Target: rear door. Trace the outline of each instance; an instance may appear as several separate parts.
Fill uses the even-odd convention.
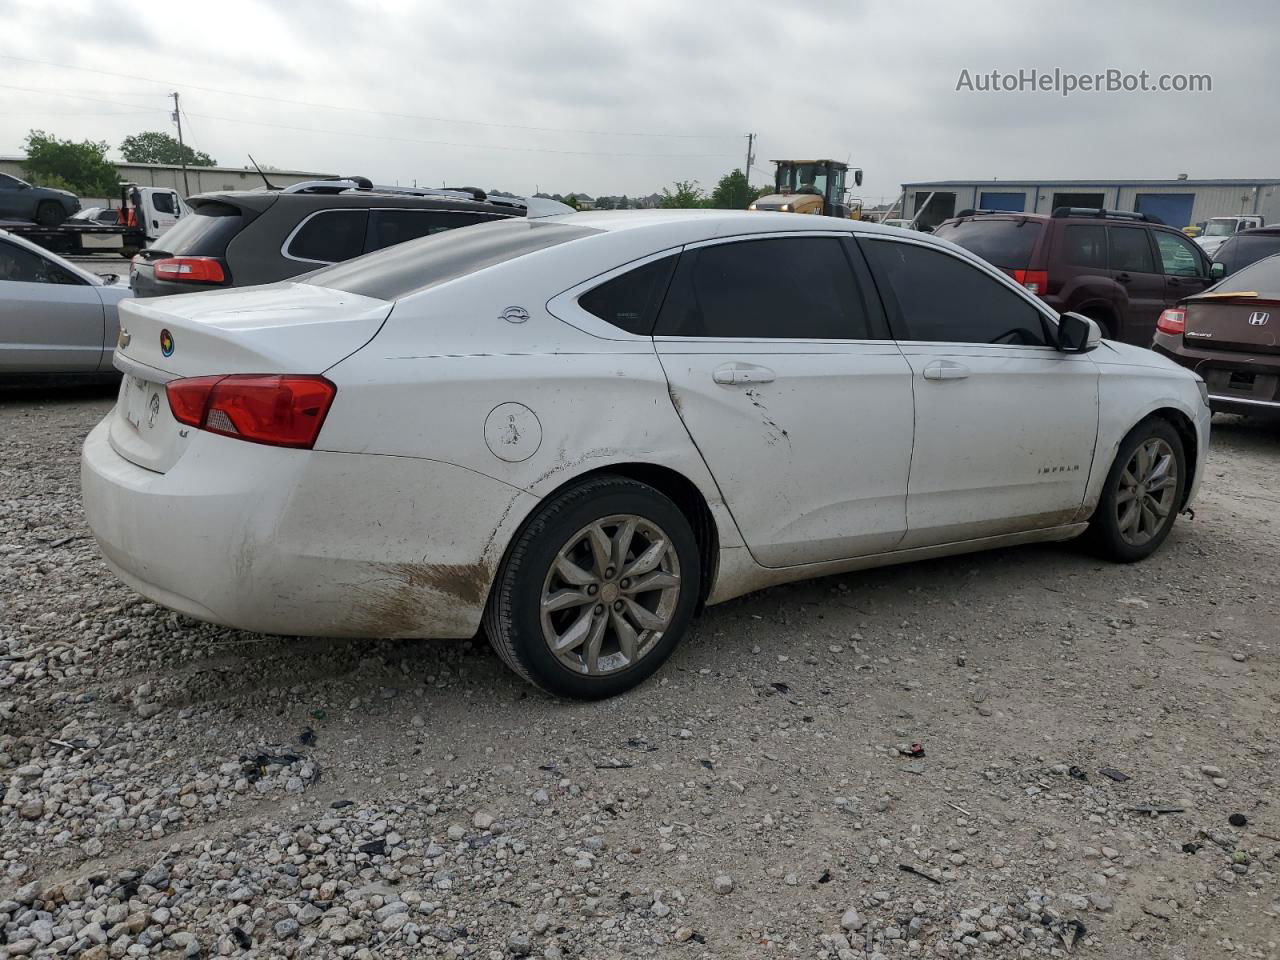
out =
[[[1109,270],[1111,277],[1120,287],[1118,304],[1119,320],[1115,334],[1116,339],[1142,346],[1149,346],[1153,339],[1157,318],[1165,306],[1166,286],[1165,277],[1157,265],[1150,233],[1144,226],[1110,225],[1107,227],[1109,238]]]
[[[1098,370],[1088,355],[1062,353],[1049,344],[1044,316],[1031,299],[973,263],[933,245],[865,236],[859,238],[890,316],[891,326],[912,369],[916,413],[904,549],[1052,527],[1073,521],[1081,506],[1098,432]]]
[[[771,567],[826,561],[893,550],[904,535],[913,425],[910,367],[888,334],[864,264],[851,260],[849,235],[808,233],[716,241],[687,248],[680,258],[658,320],[654,340],[679,414],[712,473],[756,561]]]
[[[1198,247],[1189,240],[1177,234],[1157,230],[1151,232],[1155,240],[1166,285],[1165,307],[1173,306],[1183,299],[1202,291],[1211,284],[1208,261]]]
[[[0,239],[0,370],[18,373],[67,373],[96,371],[104,348],[105,318],[102,302],[95,286],[48,259],[22,246]]]

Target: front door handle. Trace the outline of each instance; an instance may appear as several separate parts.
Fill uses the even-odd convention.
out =
[[[768,383],[775,380],[776,375],[773,370],[760,365],[745,363],[727,363],[716,368],[713,372],[713,379],[715,383],[728,385],[758,383]]]
[[[1130,282],[1132,278],[1128,272],[1122,272],[1117,274],[1115,278],[1118,282],[1126,283]]]
[[[970,374],[970,369],[965,365],[949,361],[939,360],[927,364],[923,371],[923,377],[928,380],[955,380],[967,378]]]

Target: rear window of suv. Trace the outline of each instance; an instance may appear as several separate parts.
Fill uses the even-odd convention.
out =
[[[1023,269],[1027,267],[1036,241],[1041,233],[1041,221],[1018,218],[1001,218],[963,221],[941,225],[934,231],[935,235],[960,245],[995,266],[1011,269]]]
[[[304,282],[382,300],[394,300],[482,269],[599,232],[593,228],[565,224],[531,221],[521,217],[435,234],[406,242],[304,275]]]
[[[229,242],[243,227],[243,217],[241,209],[231,204],[220,202],[201,203],[189,216],[184,217],[156,242],[156,249],[175,256],[195,256],[224,257]]]

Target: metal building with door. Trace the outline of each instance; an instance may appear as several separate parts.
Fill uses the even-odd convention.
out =
[[[1260,214],[1268,224],[1280,220],[1280,178],[1202,180],[1180,179],[1168,180],[1007,180],[915,182],[903,184],[905,218],[916,218],[920,225],[930,228],[967,208],[1050,214],[1055,208],[1064,206],[1091,207],[1145,213],[1159,217],[1164,223],[1181,228],[1217,216]]]

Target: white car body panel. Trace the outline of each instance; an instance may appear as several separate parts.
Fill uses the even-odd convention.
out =
[[[785,214],[657,211],[588,214],[550,219],[605,231],[457,277],[390,302],[299,282],[150,300],[125,308],[129,338],[115,362],[157,395],[172,378],[238,373],[323,373],[338,390],[313,450],[282,449],[179,428],[165,408],[145,428],[123,385],[121,404],[86,440],[82,471],[86,514],[112,568],[144,594],[193,616],[254,630],[341,636],[469,636],[476,630],[498,566],[527,517],[554,492],[590,473],[608,470],[677,478],[704,501],[712,525],[706,602],[715,603],[771,583],[1000,545],[1067,538],[1082,530],[1122,436],[1152,410],[1179,410],[1199,433],[1197,464],[1203,464],[1209,421],[1193,375],[1151,353],[1108,344],[1081,356],[1043,348],[871,341],[717,341],[632,335],[589,314],[576,303],[578,294],[653,257],[716,238],[812,231],[867,233],[929,243],[962,257],[1030,300],[1012,281],[953,245],[892,228]],[[778,376],[764,384],[715,383],[715,369],[728,364],[767,364]],[[923,366],[941,359],[970,364],[969,380],[924,380]],[[170,357],[159,348],[161,329],[176,341]]]

